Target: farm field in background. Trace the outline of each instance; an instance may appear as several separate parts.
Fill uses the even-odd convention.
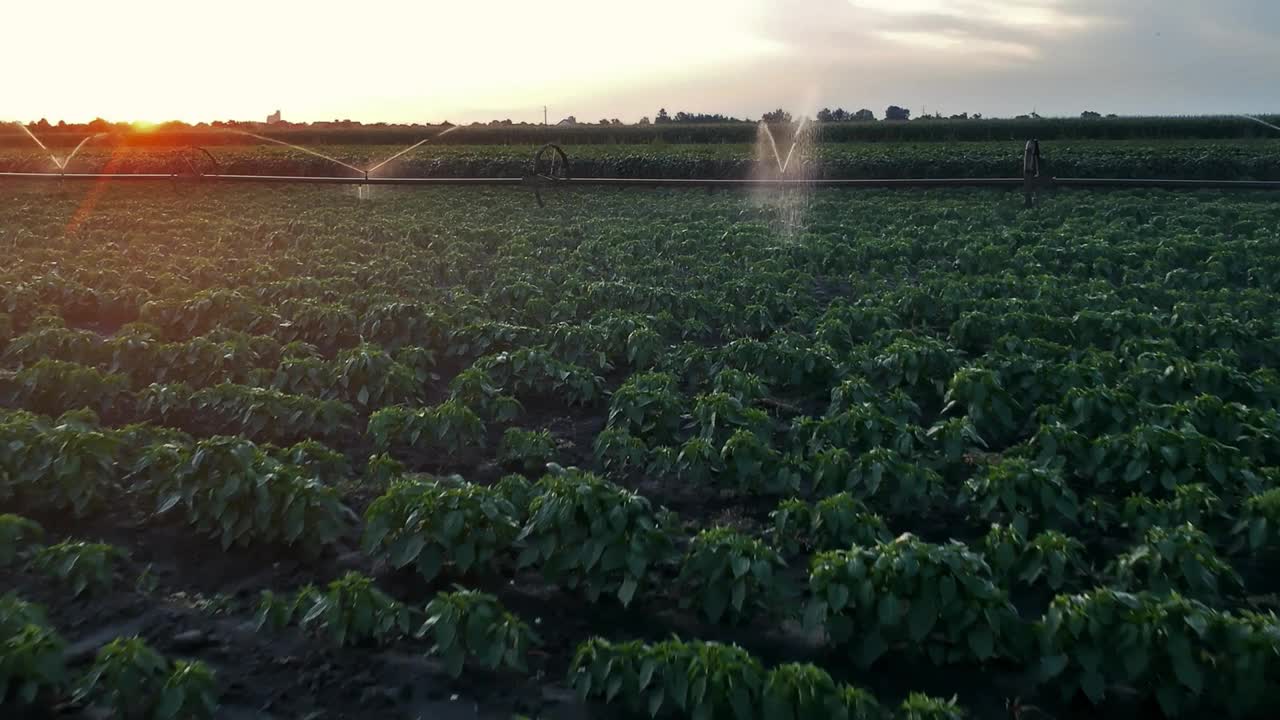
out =
[[[626,712],[748,720],[801,717],[998,718],[1015,697],[1059,718],[1269,716],[1277,701],[1280,519],[1280,205],[1268,194],[1064,191],[1025,211],[1019,194],[983,191],[825,192],[765,198],[741,193],[566,191],[541,212],[518,190],[379,188],[363,202],[348,188],[49,187],[8,182],[0,191],[0,547],[0,571],[16,594],[0,598],[0,631],[27,643],[0,679],[47,707],[64,699],[104,638],[137,634],[166,657],[201,661],[172,669],[191,707],[218,696],[226,717],[617,717]],[[748,146],[634,147],[644,163],[742,162]],[[444,151],[445,163],[514,163],[532,149],[458,147]],[[299,163],[287,152],[255,147],[224,150],[241,163]],[[1017,149],[983,144],[935,150],[1017,161]],[[822,163],[872,158],[876,148],[824,145]],[[1161,144],[1160,157],[1194,158],[1203,144]],[[618,147],[573,150],[607,164]],[[928,148],[893,147],[927,167]],[[1082,144],[1101,163],[1111,145]]]
[[[1063,177],[1096,177],[1246,180],[1280,180],[1280,139],[1222,139],[1153,141],[1065,140],[1043,143],[1046,172]],[[951,143],[825,143],[820,134],[805,157],[818,178],[1006,177],[1019,176],[1024,140]],[[748,143],[684,144],[655,143],[630,145],[594,144],[565,145],[575,177],[742,178],[757,170],[757,146]],[[537,145],[437,144],[431,141],[381,169],[380,176],[469,177],[518,177],[528,173]],[[207,146],[224,174],[353,175],[351,170],[324,159],[277,144]],[[112,147],[90,142],[74,158],[68,172],[170,172],[177,153],[190,151],[170,148]],[[313,150],[358,167],[368,167],[404,149],[404,145],[314,145]],[[28,142],[25,146],[0,148],[0,171],[55,172],[51,160]]]

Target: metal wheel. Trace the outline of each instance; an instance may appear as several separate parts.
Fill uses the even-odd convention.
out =
[[[215,157],[201,146],[190,146],[173,152],[168,164],[174,190],[178,192],[189,193],[198,181],[206,177],[220,175],[220,166]]]
[[[560,146],[553,144],[546,144],[537,151],[534,158],[532,173],[530,177],[539,207],[546,207],[546,199],[553,187],[566,180],[570,179],[570,168],[567,156]]]

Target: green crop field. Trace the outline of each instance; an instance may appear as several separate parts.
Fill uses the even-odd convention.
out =
[[[0,705],[38,714],[94,701],[142,717],[220,717],[331,718],[696,717],[716,720],[1275,717],[1280,688],[1280,203],[1273,194],[1061,191],[1024,210],[1021,195],[988,191],[819,191],[778,196],[692,191],[562,191],[542,210],[521,189],[378,189],[362,200],[353,188],[0,184],[0,645]],[[1064,143],[1045,147],[1048,162],[1073,174],[1274,177],[1277,142]],[[838,174],[1015,174],[1021,148],[1005,142],[931,146],[820,145],[819,161]],[[600,174],[735,175],[752,156],[749,146],[599,146],[571,152]],[[404,164],[414,173],[516,174],[532,148],[456,146]],[[325,172],[294,153],[256,147],[221,149],[228,170]],[[86,165],[145,171],[161,151],[85,154]],[[378,147],[320,148],[360,162],[385,156]],[[5,151],[5,167],[32,167],[31,153]]]
[[[1280,139],[1221,139],[1152,141],[1064,140],[1043,143],[1045,172],[1062,177],[1107,177],[1244,180],[1280,180]],[[942,143],[873,143],[827,142],[820,138],[803,157],[813,176],[826,178],[987,177],[1020,177],[1025,138],[980,142]],[[745,143],[691,144],[565,144],[573,175],[580,177],[744,178],[760,168],[757,146]],[[539,145],[437,145],[429,142],[381,169],[374,175],[422,177],[519,177],[528,173]],[[278,144],[207,146],[221,173],[237,174],[355,175],[354,171],[320,157]],[[117,147],[89,142],[71,163],[70,172],[170,172],[176,157],[193,153],[184,148]],[[309,148],[356,167],[369,168],[405,149],[402,145],[319,145]],[[0,149],[0,171],[50,172],[56,170],[48,156],[29,145]],[[212,164],[200,166],[212,173]]]

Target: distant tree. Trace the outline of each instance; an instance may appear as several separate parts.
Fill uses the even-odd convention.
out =
[[[576,117],[571,115],[563,119],[557,124],[564,125],[574,125],[578,124]]]
[[[1114,119],[1119,117],[1116,113],[1111,113],[1106,115],[1106,118],[1110,119]]]
[[[761,119],[767,123],[789,123],[793,120],[791,114],[780,108],[764,114]]]
[[[868,122],[876,120],[873,111],[864,108],[857,111],[851,115],[851,120],[861,122]]]
[[[41,118],[38,122],[34,123],[34,127],[39,130],[48,130],[52,128],[52,127],[46,118]]]
[[[910,119],[910,111],[911,110],[894,105],[890,105],[885,112],[885,121],[906,121]]]
[[[740,121],[732,117],[719,114],[695,113],[679,111],[671,118],[674,123],[731,123]]]
[[[1080,117],[1083,119],[1099,119],[1103,116],[1098,112],[1086,110],[1087,111],[1082,112]]]
[[[92,132],[105,132],[110,130],[110,123],[101,118],[96,118],[87,124],[87,129]]]
[[[608,122],[612,125],[618,126],[623,125],[623,123],[620,119],[616,118],[613,118]]]
[[[57,127],[61,129],[67,127],[67,123],[63,120],[59,120],[57,124]]]
[[[970,116],[967,112],[962,113],[950,115],[948,119],[953,120],[968,120]]]
[[[654,122],[657,124],[667,123],[671,122],[671,118],[665,108],[660,108],[655,118]]]
[[[829,108],[824,108],[819,110],[816,116],[817,121],[823,123],[834,122],[834,112]]]
[[[974,113],[972,117],[976,120],[981,120],[983,117],[982,113]]]
[[[651,124],[651,120],[648,116],[644,116],[638,121],[638,125],[646,126]]]
[[[598,121],[599,126],[600,125],[610,125],[609,120],[606,118]]]

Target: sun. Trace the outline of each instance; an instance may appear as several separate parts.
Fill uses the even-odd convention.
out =
[[[137,132],[144,133],[148,133],[153,131],[157,128],[158,124],[151,121],[133,121],[131,124],[132,128]]]

